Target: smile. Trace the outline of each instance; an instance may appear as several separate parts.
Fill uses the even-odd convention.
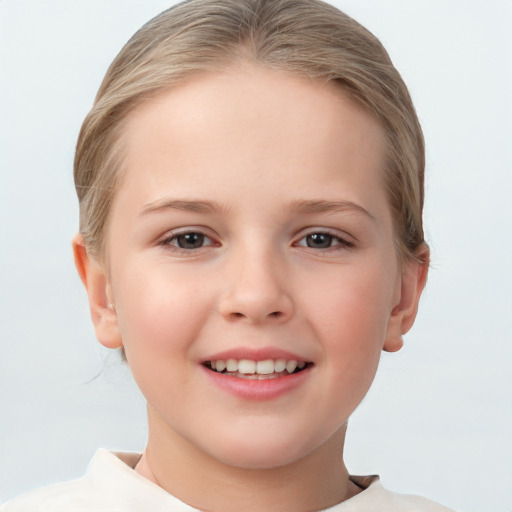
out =
[[[204,366],[214,372],[244,379],[263,380],[274,379],[287,376],[291,374],[295,374],[300,372],[313,363],[295,360],[279,359],[254,360],[248,359],[217,359],[219,360],[205,361]]]

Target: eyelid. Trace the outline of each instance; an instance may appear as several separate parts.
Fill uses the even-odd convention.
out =
[[[354,247],[356,245],[356,241],[354,237],[345,232],[344,232],[330,228],[318,227],[312,227],[300,232],[295,239],[294,245],[302,247],[306,247],[309,249],[313,249],[317,251],[324,251],[338,247],[349,249]],[[314,234],[322,234],[330,236],[339,241],[339,243],[328,248],[320,249],[322,248],[312,248],[298,243],[308,236]]]
[[[198,226],[188,226],[184,227],[176,228],[168,231],[161,237],[157,243],[157,245],[171,249],[176,252],[190,253],[200,251],[201,249],[205,249],[212,246],[219,246],[220,244],[217,240],[216,236],[211,234],[211,230]],[[200,234],[211,242],[199,248],[191,249],[185,249],[171,243],[171,241],[175,240],[180,236],[193,233]]]

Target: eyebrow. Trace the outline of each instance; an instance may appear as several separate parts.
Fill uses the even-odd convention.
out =
[[[206,201],[182,200],[174,200],[170,199],[170,200],[155,201],[145,206],[140,215],[143,216],[153,213],[163,212],[170,209],[203,213],[212,213],[223,209],[218,203]]]
[[[351,201],[306,200],[298,200],[291,204],[290,211],[302,214],[349,212],[361,213],[373,220],[376,218],[367,210],[360,205]],[[168,210],[177,210],[201,213],[213,213],[226,210],[223,206],[216,202],[207,201],[181,200],[166,199],[150,203],[145,206],[140,215],[145,216],[152,213],[164,212]]]
[[[295,202],[292,208],[298,212],[307,214],[309,213],[352,212],[361,213],[375,221],[375,217],[367,210],[360,205],[351,201],[338,201],[316,200],[303,200]]]

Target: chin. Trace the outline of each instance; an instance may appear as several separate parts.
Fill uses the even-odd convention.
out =
[[[250,449],[244,453],[228,453],[230,454],[223,453],[222,456],[221,462],[230,466],[243,469],[258,470],[269,470],[285,466],[296,461],[296,459],[286,452],[282,450],[271,453],[267,449],[264,453],[259,449]]]
[[[293,436],[289,431],[280,435],[274,431],[268,429],[263,436],[261,430],[259,433],[245,432],[241,435],[226,436],[225,440],[216,442],[214,450],[209,450],[209,455],[229,466],[248,469],[271,469],[285,466],[294,463],[307,455],[314,450],[313,442],[303,445],[304,439],[300,440],[298,436]]]

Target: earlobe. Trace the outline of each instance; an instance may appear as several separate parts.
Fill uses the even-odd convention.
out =
[[[383,350],[387,352],[396,352],[400,350],[403,346],[404,342],[403,341],[403,336],[401,335],[396,334],[392,336],[388,334],[386,338],[385,342],[383,346]]]
[[[406,262],[402,271],[400,287],[400,294],[398,303],[392,310],[387,330],[386,339],[383,346],[383,350],[390,352],[398,351],[403,345],[403,334],[407,333],[414,323],[418,308],[419,301],[426,282],[428,271],[430,255],[428,245],[424,243],[418,250],[415,258]]]
[[[112,304],[110,283],[106,272],[103,265],[95,260],[88,254],[81,235],[78,234],[73,237],[72,244],[75,264],[80,278],[86,289],[88,297],[91,316],[94,326],[97,339],[105,346],[113,349],[122,347],[122,340],[119,329],[117,315],[116,311]]]

